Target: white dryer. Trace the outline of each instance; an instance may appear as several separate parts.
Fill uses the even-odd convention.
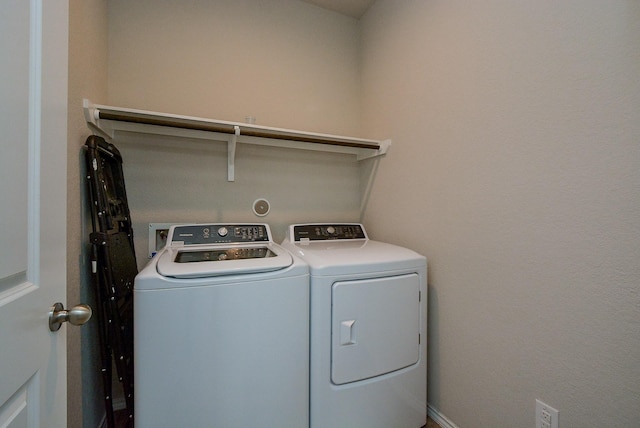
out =
[[[426,424],[427,410],[426,333],[427,298],[426,281],[426,258],[408,249],[368,239],[365,229],[361,224],[301,224],[290,226],[283,246],[309,264],[310,273],[310,341],[310,428],[420,428]]]
[[[270,230],[267,224],[193,224],[171,226],[167,244],[136,277],[134,288],[134,311],[135,424],[138,428],[173,427],[247,427],[254,426],[299,428],[308,426],[309,279],[307,265],[272,241]]]

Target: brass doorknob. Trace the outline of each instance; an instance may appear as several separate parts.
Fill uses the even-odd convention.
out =
[[[65,310],[63,304],[59,302],[50,307],[49,316],[49,329],[53,332],[58,331],[63,323],[68,321],[71,325],[83,325],[92,317],[92,310],[88,305],[84,304],[77,305],[68,310]]]

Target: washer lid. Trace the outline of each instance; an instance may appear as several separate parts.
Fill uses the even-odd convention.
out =
[[[162,276],[178,278],[197,278],[227,275],[250,274],[279,270],[290,266],[293,262],[291,255],[284,249],[276,244],[270,242],[264,243],[225,245],[192,245],[181,247],[165,247],[158,256],[157,271]]]

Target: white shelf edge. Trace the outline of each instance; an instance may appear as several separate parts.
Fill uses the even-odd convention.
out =
[[[178,138],[191,138],[227,142],[228,148],[228,181],[234,181],[235,146],[239,143],[349,154],[355,155],[358,161],[381,156],[386,154],[391,144],[391,140],[374,140],[302,131],[211,119],[94,104],[84,98],[83,103],[85,119],[91,130],[111,140],[117,138],[118,132],[127,132],[158,135],[166,135]]]

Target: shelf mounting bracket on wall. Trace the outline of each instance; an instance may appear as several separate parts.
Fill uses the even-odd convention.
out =
[[[240,134],[240,130],[239,126],[234,126],[235,133],[229,137],[228,144],[228,158],[227,181],[231,182],[235,181],[235,155],[236,151],[237,139]]]
[[[120,133],[134,133],[152,135],[163,135],[178,138],[201,139],[212,141],[227,142],[228,158],[227,181],[235,181],[235,161],[236,147],[237,143],[349,154],[354,155],[358,161],[382,156],[386,154],[391,144],[391,140],[375,140],[316,133],[310,132],[209,119],[94,104],[85,99],[83,103],[85,119],[92,132],[114,141]]]

